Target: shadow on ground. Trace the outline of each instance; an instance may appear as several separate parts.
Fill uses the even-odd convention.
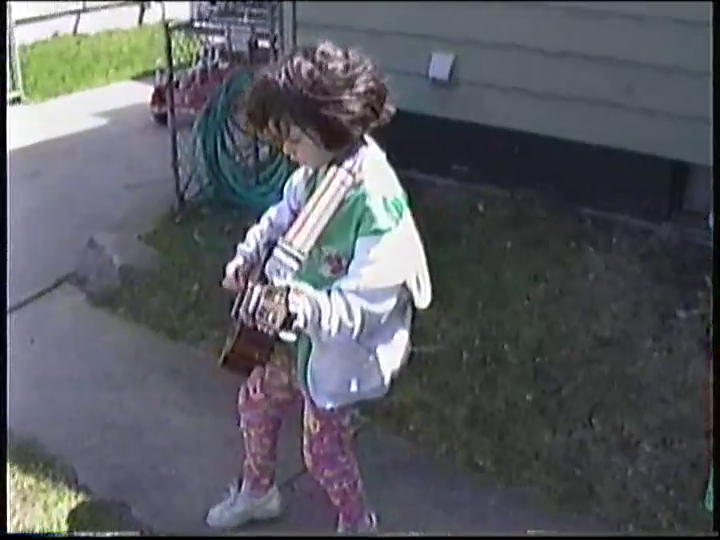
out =
[[[123,503],[106,500],[91,500],[81,502],[70,511],[67,517],[67,532],[137,532],[141,534],[151,534],[150,530],[135,519],[130,508]],[[103,516],[101,524],[109,525],[113,523],[118,524],[114,527],[95,528],[98,521],[97,515]]]
[[[167,130],[154,125],[146,102],[150,89],[148,85],[131,82],[81,94],[30,107],[13,107],[8,110],[8,215],[9,271],[8,306],[12,306],[50,285],[60,277],[72,271],[78,253],[91,234],[102,231],[117,232],[128,230],[134,233],[151,226],[153,219],[172,205],[174,189],[170,164],[170,138]],[[102,110],[119,101],[121,105],[112,111]],[[121,94],[135,93],[129,98]]]
[[[14,468],[20,475],[46,487],[48,491],[20,492],[23,486],[10,482],[8,486],[8,506],[11,517],[27,511],[23,506],[29,495],[34,508],[43,508],[50,512],[62,510],[63,502],[79,500],[69,511],[64,519],[67,532],[121,532],[149,534],[150,530],[136,519],[130,507],[122,502],[95,498],[87,488],[79,483],[77,475],[74,470],[56,457],[49,454],[35,439],[25,436],[21,437],[11,431],[8,435],[8,467]],[[34,529],[47,527],[54,518],[41,514],[35,514],[37,522],[24,524]]]

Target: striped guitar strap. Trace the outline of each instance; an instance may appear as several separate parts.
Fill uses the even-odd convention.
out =
[[[272,287],[266,287],[261,282],[249,283],[245,290],[239,293],[231,312],[231,317],[236,320],[260,320],[286,321],[288,317],[286,298],[287,290],[282,286],[291,280],[302,267],[323,231],[336,213],[346,196],[359,181],[359,171],[364,152],[360,149],[353,157],[341,164],[331,163],[320,180],[315,190],[283,237],[279,239],[265,264],[265,273]],[[278,336],[284,341],[295,341],[293,332],[283,330]]]
[[[359,151],[349,160],[341,165],[331,164],[315,190],[283,237],[278,241],[267,263],[266,272],[271,282],[278,284],[292,279],[304,264],[311,250],[349,192],[359,181],[358,175],[363,152]]]

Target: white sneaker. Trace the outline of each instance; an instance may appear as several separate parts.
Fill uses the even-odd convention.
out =
[[[281,495],[277,487],[273,486],[265,495],[258,497],[240,489],[237,480],[229,486],[226,498],[211,509],[206,516],[206,524],[212,528],[229,529],[244,525],[254,520],[272,519],[278,517],[282,511]]]
[[[378,532],[378,524],[377,515],[373,512],[369,512],[364,519],[354,527],[350,527],[339,521],[337,527],[337,533],[342,535],[361,534],[374,534]]]

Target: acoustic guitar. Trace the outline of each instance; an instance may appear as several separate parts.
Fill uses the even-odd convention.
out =
[[[231,313],[231,326],[219,359],[220,367],[238,374],[248,376],[256,367],[265,365],[270,359],[279,337],[259,330],[250,322],[259,310],[269,311],[274,319],[279,320],[281,329],[291,326],[291,317],[287,310],[286,290],[282,288],[268,287],[268,281],[263,270],[268,259],[263,259],[260,263],[254,266],[242,283],[242,287],[237,293]]]
[[[355,168],[361,161],[358,154],[351,161],[349,170],[333,162],[325,172],[321,181],[283,237],[279,239],[267,258],[252,268],[236,297],[231,313],[231,326],[218,362],[222,368],[243,375],[249,375],[256,367],[265,365],[270,359],[276,345],[291,334],[292,316],[288,311],[287,300],[288,288],[272,286],[268,281],[265,271],[267,267],[272,275],[294,273],[301,267],[315,243],[349,191],[358,181]],[[253,326],[255,320],[273,321],[272,327],[280,329],[281,334],[271,335]]]

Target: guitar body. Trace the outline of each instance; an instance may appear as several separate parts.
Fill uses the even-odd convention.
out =
[[[227,337],[219,362],[222,368],[241,375],[248,376],[257,366],[263,366],[269,361],[276,342],[275,338],[259,331],[239,321],[233,321],[233,325]]]
[[[238,319],[233,318],[223,349],[220,355],[219,362],[220,367],[240,375],[247,376],[258,366],[264,366],[270,359],[277,340],[277,336],[272,336],[258,330]],[[248,277],[249,282],[265,282],[263,269],[265,262],[265,261],[255,267]]]

